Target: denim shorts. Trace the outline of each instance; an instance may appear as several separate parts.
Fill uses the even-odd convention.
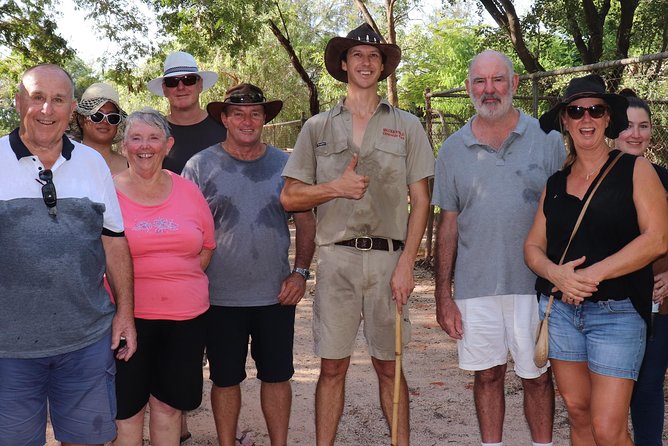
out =
[[[549,358],[557,360],[587,362],[589,370],[600,375],[636,380],[642,363],[646,340],[646,324],[628,298],[623,300],[613,300],[594,302],[586,300],[579,306],[564,303],[558,299],[554,299],[552,310],[549,321]],[[540,301],[539,311],[542,320],[549,298],[542,295]]]
[[[116,409],[114,383],[115,367],[110,334],[91,345],[75,351],[44,358],[26,359],[0,358],[0,445],[42,446],[45,442],[47,403],[56,439],[61,442],[80,444],[100,444],[111,441],[116,437],[116,426],[114,420]]]

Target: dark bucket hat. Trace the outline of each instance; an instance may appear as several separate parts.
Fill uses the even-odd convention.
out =
[[[263,105],[265,113],[265,124],[269,122],[276,117],[282,108],[283,102],[280,100],[267,101],[264,96],[262,90],[257,86],[247,83],[243,83],[232,87],[226,91],[223,102],[212,102],[207,105],[207,113],[215,120],[222,123],[221,118],[221,113],[229,106],[248,106]]]
[[[609,138],[613,139],[617,137],[621,131],[625,130],[628,126],[627,110],[628,104],[628,100],[624,97],[617,94],[610,93],[606,93],[604,80],[599,75],[591,74],[586,76],[572,79],[569,83],[564,93],[562,100],[539,118],[540,127],[546,134],[553,130],[561,131],[560,120],[561,110],[576,99],[593,97],[603,99],[606,103],[608,107],[610,118],[610,122],[605,131],[605,135]]]
[[[361,45],[369,45],[377,48],[383,54],[383,70],[378,81],[386,79],[389,75],[395,71],[401,59],[401,50],[397,45],[382,43],[380,37],[369,24],[365,23],[348,33],[347,37],[334,37],[328,43],[325,50],[325,65],[328,72],[336,79],[347,84],[348,80],[347,72],[342,69],[341,63],[347,50],[354,46]]]

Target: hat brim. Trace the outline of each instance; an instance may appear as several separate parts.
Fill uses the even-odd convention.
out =
[[[242,103],[220,102],[212,102],[207,105],[207,112],[213,119],[222,124],[221,114],[223,113],[224,109],[230,106],[248,106],[263,105],[265,112],[265,124],[267,124],[277,116],[281,110],[283,105],[283,101],[279,100],[253,103]]]
[[[625,97],[615,94],[610,93],[602,94],[584,92],[572,95],[572,96],[565,98],[554,106],[547,112],[540,116],[539,121],[541,129],[546,133],[555,130],[561,133],[560,117],[562,109],[569,104],[577,99],[591,97],[600,98],[604,100],[609,107],[611,119],[609,124],[605,131],[605,135],[609,138],[613,139],[618,137],[619,133],[628,128],[628,119],[627,115],[628,101]]]
[[[164,77],[170,77],[181,76],[191,74],[196,74],[201,77],[203,82],[202,91],[206,91],[214,85],[218,79],[218,74],[211,71],[199,71],[195,72],[187,71],[177,72],[171,73],[167,76],[163,76],[153,79],[148,82],[147,86],[150,92],[158,96],[164,96],[162,86]]]
[[[379,82],[385,79],[395,71],[401,60],[401,50],[396,44],[380,44],[369,42],[363,42],[354,39],[343,37],[334,37],[328,43],[325,50],[325,65],[327,70],[331,76],[340,81],[345,83],[349,82],[347,72],[342,69],[341,62],[341,56],[344,52],[353,47],[359,45],[367,45],[375,47],[386,57],[383,63],[383,69],[379,78]]]

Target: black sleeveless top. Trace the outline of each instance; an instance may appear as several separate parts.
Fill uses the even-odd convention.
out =
[[[567,252],[564,263],[586,256],[586,260],[581,268],[587,267],[616,253],[640,234],[633,197],[633,174],[636,157],[625,153],[604,179],[593,197],[580,226]],[[571,170],[570,166],[554,174],[548,179],[543,209],[546,219],[547,257],[555,263],[559,262],[583,205],[591,193],[593,186],[619,151],[614,150],[609,153],[609,158],[588,190],[582,200],[566,192],[566,179]],[[634,307],[646,322],[650,322],[653,284],[653,274],[650,264],[637,271],[612,279],[606,280],[600,283],[597,291],[587,300],[594,301],[631,299]],[[553,286],[550,282],[540,276],[536,283],[536,290],[540,293],[549,295]],[[559,292],[554,298],[562,298]]]

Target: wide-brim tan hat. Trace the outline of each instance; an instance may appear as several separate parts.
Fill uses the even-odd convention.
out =
[[[341,63],[345,58],[345,54],[351,47],[359,45],[369,45],[377,48],[383,56],[383,69],[378,81],[382,81],[395,71],[401,60],[401,50],[397,45],[382,43],[380,37],[369,24],[365,23],[348,33],[347,37],[334,37],[328,43],[325,50],[325,65],[328,72],[336,79],[347,84],[348,80],[347,72],[342,69]]]
[[[268,123],[276,117],[282,108],[283,104],[282,100],[277,100],[267,101],[261,89],[254,85],[247,83],[243,83],[232,87],[226,91],[223,102],[212,102],[207,105],[207,112],[213,119],[222,124],[221,115],[227,106],[248,106],[263,105],[265,113],[265,124]]]
[[[166,77],[173,77],[191,74],[195,74],[202,78],[203,82],[202,91],[205,91],[215,84],[218,78],[218,74],[211,71],[205,71],[199,70],[198,66],[194,58],[191,54],[181,51],[177,51],[169,54],[165,60],[163,76],[155,78],[148,82],[148,89],[154,94],[158,96],[164,96],[162,88],[163,79]]]

